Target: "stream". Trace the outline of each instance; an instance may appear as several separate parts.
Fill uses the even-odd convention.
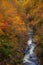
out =
[[[29,33],[29,39],[27,43],[27,46],[24,52],[25,54],[23,60],[23,65],[40,65],[39,62],[39,61],[34,51],[37,46],[38,45],[34,42],[33,41],[33,32],[31,30]]]

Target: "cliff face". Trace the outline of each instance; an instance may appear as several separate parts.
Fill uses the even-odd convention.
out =
[[[7,46],[7,47],[11,46],[12,48],[11,47],[11,52],[13,53],[10,53],[8,52],[8,54],[7,57],[9,55],[10,58],[9,63],[10,64],[14,65],[12,64],[14,63],[18,65],[21,65],[22,63],[22,59],[24,54],[23,53],[24,48],[25,49],[27,42],[29,36],[28,35],[29,27],[32,26],[34,27],[34,39],[38,44],[38,46],[36,50],[38,51],[36,51],[38,55],[38,53],[39,53],[38,57],[39,56],[42,64],[42,60],[43,60],[41,56],[42,54],[43,56],[43,50],[42,52],[43,46],[43,0],[37,0],[39,1],[35,0],[25,0],[27,1],[23,0],[24,1],[18,0],[20,1],[16,0],[0,0],[0,49],[3,49],[3,48],[6,49],[5,47]],[[6,53],[3,55],[7,55],[5,54],[7,53],[5,50],[3,51],[6,52]],[[6,50],[8,51],[8,50],[10,51],[9,49]],[[12,62],[13,63],[10,62],[11,60]],[[6,62],[7,64],[7,59]]]

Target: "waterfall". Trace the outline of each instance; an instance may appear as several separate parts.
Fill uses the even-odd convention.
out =
[[[27,43],[27,46],[24,52],[25,54],[24,58],[23,59],[23,64],[26,65],[39,65],[39,62],[37,57],[34,51],[36,46],[37,46],[33,41],[33,32],[31,30],[29,33],[29,39]]]

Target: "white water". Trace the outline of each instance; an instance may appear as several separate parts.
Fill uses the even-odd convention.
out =
[[[29,39],[27,44],[29,44],[27,45],[31,47],[29,51],[28,49],[29,53],[27,55],[26,53],[23,59],[23,63],[27,62],[31,63],[33,62],[29,60],[29,56],[33,54],[34,52],[33,51],[35,46],[31,44],[33,43],[32,40],[33,39]]]

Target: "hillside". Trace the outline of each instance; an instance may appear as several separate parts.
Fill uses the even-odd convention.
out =
[[[27,44],[28,38],[29,37],[28,33],[31,26],[33,26],[34,30],[34,38],[35,42],[39,45],[38,46],[36,49],[36,53],[40,61],[40,64],[42,65],[43,61],[43,0],[22,0],[24,1],[20,0],[0,0],[0,62],[1,60],[0,65],[22,65],[22,60],[24,56],[24,53],[23,52]]]

